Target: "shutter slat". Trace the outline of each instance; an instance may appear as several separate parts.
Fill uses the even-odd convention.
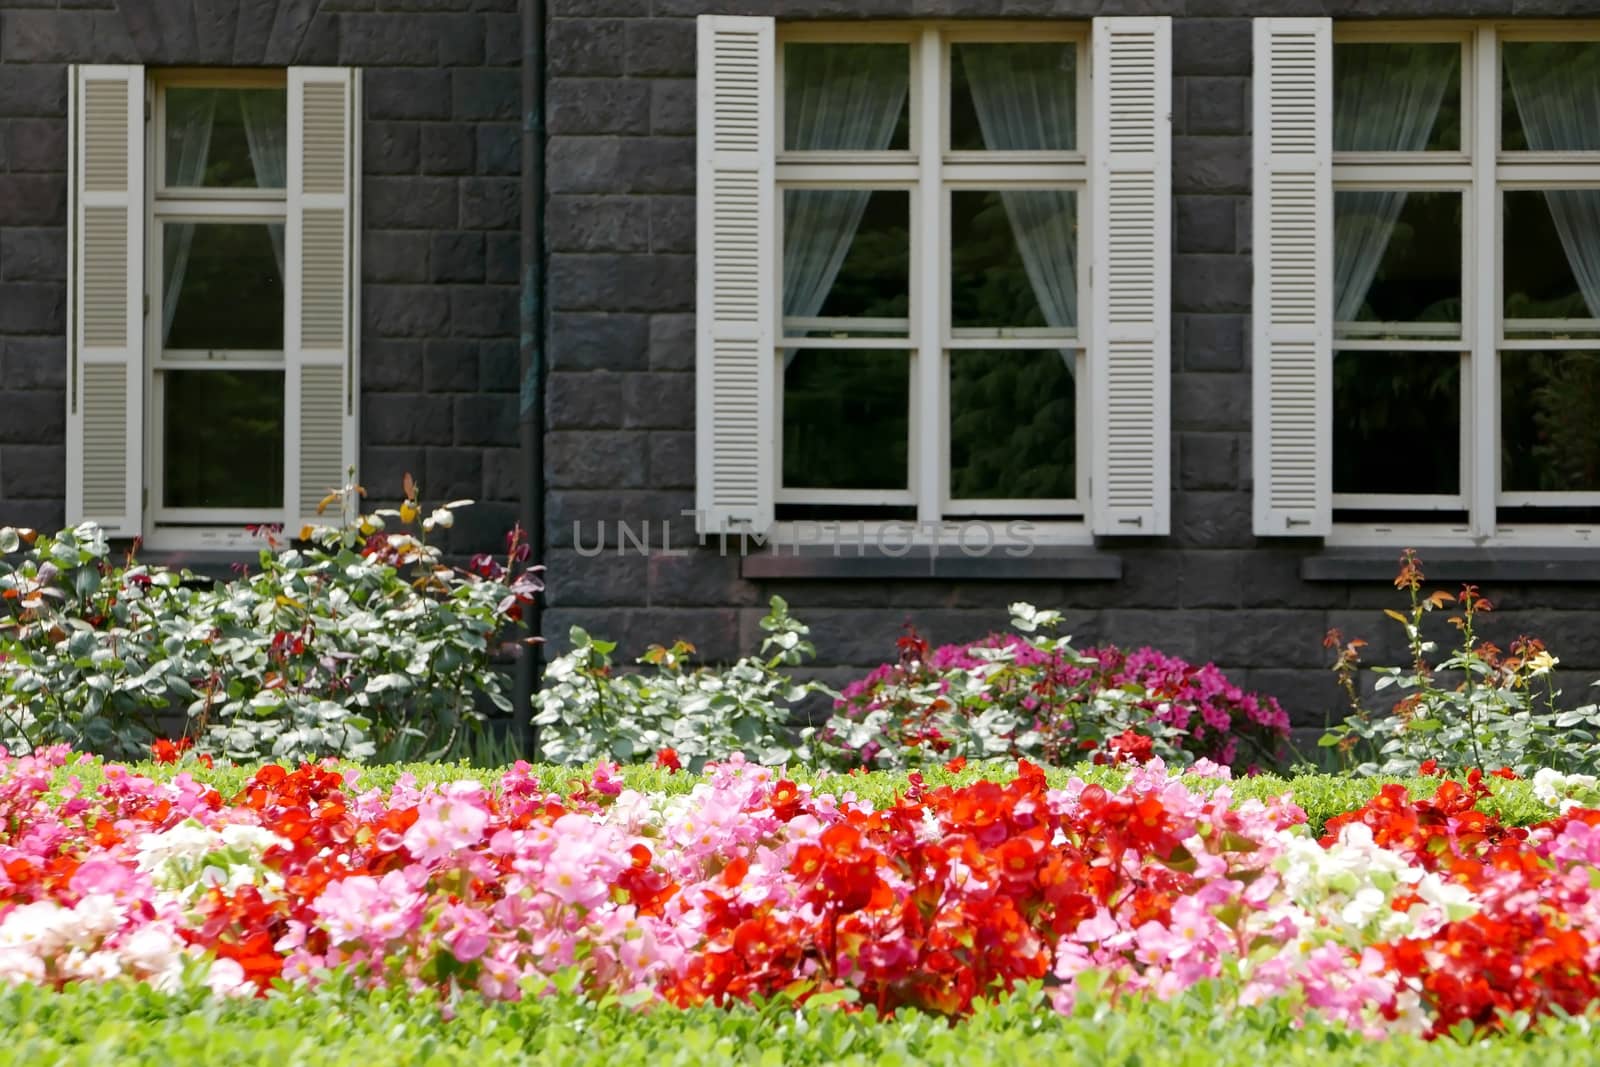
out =
[[[69,188],[71,193],[68,302],[69,380],[67,394],[67,479],[65,509],[68,522],[95,521],[114,537],[134,537],[142,532],[143,279],[141,265],[144,225],[144,69],[137,66],[77,66],[70,70]]]
[[[1089,358],[1095,412],[1092,505],[1097,535],[1163,535],[1170,528],[1170,191],[1171,75],[1170,18],[1099,18],[1094,20],[1094,179],[1091,184],[1094,266]]]
[[[773,518],[773,488],[776,289],[774,207],[774,144],[775,52],[773,19],[703,15],[699,21],[698,175],[699,223],[697,242],[697,505],[700,532],[765,531]]]
[[[1332,182],[1331,169],[1331,21],[1324,18],[1256,19],[1255,30],[1253,231],[1256,235],[1252,347],[1253,368],[1254,526],[1257,536],[1325,536],[1331,529]]]
[[[354,256],[351,231],[355,216],[353,168],[357,86],[354,71],[340,68],[290,68],[290,170],[288,186],[286,317],[288,419],[294,459],[289,465],[290,484],[288,498],[300,525],[328,522],[316,514],[317,505],[331,491],[343,486],[355,462],[358,438],[352,388],[356,373]]]

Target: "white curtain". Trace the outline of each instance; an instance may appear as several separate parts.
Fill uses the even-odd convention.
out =
[[[168,114],[166,148],[169,186],[196,188],[203,185],[216,111],[216,92],[207,92],[203,104],[197,102],[179,115]],[[163,345],[169,337],[188,265],[195,229],[194,223],[175,223],[164,226],[163,261],[164,278],[163,301]]]
[[[1026,46],[970,44],[958,46],[957,54],[967,76],[985,147],[997,151],[1068,150],[1075,144],[1076,106],[1076,75],[1069,65],[1062,64],[1061,55],[1072,55],[1067,45]],[[1002,202],[1034,295],[1049,327],[1062,329],[1078,326],[1077,233],[1074,194],[1069,189],[1002,191]],[[1075,368],[1071,351],[1061,353],[1070,374]]]
[[[786,148],[795,151],[880,151],[888,149],[905,105],[909,83],[908,55],[902,46],[843,44],[839,45],[791,45],[785,50]],[[846,257],[872,194],[870,190],[802,190],[786,190],[783,202],[783,313],[785,318],[813,318],[821,311]]]
[[[1333,143],[1335,151],[1411,152],[1425,149],[1445,94],[1460,67],[1458,47],[1424,44],[1351,45],[1338,48],[1335,66]],[[1357,320],[1406,200],[1406,193],[1395,189],[1337,193],[1336,204],[1334,284],[1335,322]]]
[[[1600,46],[1585,43],[1534,42],[1506,44],[1503,59],[1530,151],[1575,151],[1600,149]],[[1568,262],[1591,316],[1600,318],[1600,189],[1546,190],[1544,194]]]
[[[287,137],[286,95],[277,91],[246,90],[238,93],[243,125],[257,187],[264,189],[282,189],[286,187]],[[280,276],[284,274],[284,226],[270,224],[269,231]]]

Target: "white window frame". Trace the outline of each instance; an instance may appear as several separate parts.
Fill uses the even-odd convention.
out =
[[[1332,509],[1410,509],[1417,519],[1379,524],[1334,521],[1327,543],[1339,545],[1507,545],[1552,546],[1600,542],[1600,523],[1502,524],[1496,517],[1501,506],[1600,506],[1600,492],[1506,493],[1500,488],[1500,352],[1508,350],[1600,350],[1600,338],[1559,341],[1506,335],[1503,313],[1502,194],[1509,189],[1600,187],[1600,152],[1508,152],[1501,149],[1501,43],[1521,40],[1600,40],[1600,21],[1484,22],[1334,23],[1334,42],[1460,41],[1462,47],[1461,152],[1377,153],[1333,153],[1332,178],[1335,190],[1372,186],[1463,191],[1462,278],[1463,321],[1460,341],[1417,338],[1401,341],[1334,340],[1333,353],[1369,348],[1462,351],[1463,357],[1461,431],[1461,494],[1436,497],[1333,494]],[[1465,510],[1466,523],[1428,523],[1427,510]]]
[[[906,352],[910,363],[908,483],[904,491],[786,489],[782,484],[782,432],[777,432],[774,501],[779,505],[878,505],[916,507],[915,534],[906,534],[910,521],[854,520],[842,511],[837,521],[777,521],[770,534],[778,543],[798,543],[829,530],[828,543],[886,543],[907,536],[912,543],[961,546],[964,523],[989,519],[1006,525],[1006,537],[1038,544],[1090,544],[1090,472],[1093,459],[1092,398],[1088,358],[1092,224],[1089,197],[1092,150],[1090,22],[979,24],[933,21],[890,25],[781,24],[777,36],[778,151],[775,172],[778,205],[785,189],[813,187],[906,190],[910,203],[910,320],[905,337],[779,338],[774,350],[777,426],[783,426],[782,359],[786,348],[886,349]],[[1076,494],[1071,500],[951,499],[949,491],[950,440],[948,435],[950,352],[962,350],[1074,351]],[[961,189],[988,190],[1068,187],[1077,195],[1079,320],[1075,336],[1031,336],[1020,330],[1001,337],[981,330],[954,330],[950,324],[950,193]],[[1076,45],[1077,109],[1076,150],[1069,152],[948,151],[951,45],[970,42],[1029,43],[1040,41],[1067,42]],[[909,148],[878,153],[790,152],[783,150],[783,53],[788,43],[904,43],[910,52]],[[777,258],[782,259],[781,210],[777,210]]]
[[[147,99],[151,101],[153,120],[148,123],[145,276],[149,312],[145,315],[145,438],[148,540],[154,547],[179,546],[196,539],[211,547],[243,547],[256,541],[242,526],[246,524],[289,524],[291,520],[286,477],[283,504],[277,509],[174,508],[164,505],[164,372],[225,362],[231,370],[288,372],[285,352],[172,350],[162,348],[162,309],[165,297],[162,235],[165,224],[235,222],[287,225],[287,189],[169,189],[165,168],[166,94],[172,88],[243,89],[288,89],[287,69],[266,71],[192,70],[150,72],[147,76]],[[296,458],[291,443],[285,441],[284,472]]]

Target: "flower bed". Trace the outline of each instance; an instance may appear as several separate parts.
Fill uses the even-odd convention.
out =
[[[1133,771],[1119,787],[1070,779],[1058,787],[1025,761],[1011,781],[934,786],[912,774],[899,798],[875,805],[851,796],[844,777],[835,796],[738,760],[717,765],[687,792],[646,794],[627,788],[609,764],[553,790],[520,764],[489,785],[474,781],[422,784],[405,774],[388,789],[359,789],[354,769],[261,767],[229,798],[185,772],[164,783],[54,749],[0,764],[0,978],[50,988],[129,976],[172,991],[199,982],[221,995],[342,983],[407,990],[473,990],[490,999],[518,1000],[531,983],[559,975],[573,994],[695,1007],[780,995],[961,1016],[995,993],[1036,981],[1057,1010],[1072,1011],[1081,997],[1172,996],[1220,980],[1240,1006],[1280,1002],[1367,1033],[1467,1034],[1499,1029],[1508,1017],[1584,1012],[1599,993],[1600,915],[1590,886],[1600,853],[1600,813],[1580,806],[1530,828],[1511,828],[1475,807],[1489,792],[1476,774],[1421,801],[1393,784],[1313,838],[1289,797],[1235,802],[1224,769],[1201,763],[1209,788],[1168,777],[1157,764]],[[100,774],[92,789],[72,777],[75,758]]]

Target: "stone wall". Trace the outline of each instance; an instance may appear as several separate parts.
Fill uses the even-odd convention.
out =
[[[557,640],[573,622],[620,640],[630,655],[652,642],[689,638],[711,659],[755,648],[766,597],[778,592],[813,629],[821,660],[836,679],[892,657],[900,626],[909,619],[936,642],[968,639],[1005,624],[1005,604],[1020,599],[1063,609],[1081,640],[1149,644],[1195,660],[1214,660],[1244,684],[1279,695],[1301,726],[1316,726],[1340,704],[1321,641],[1329,626],[1372,639],[1372,662],[1402,662],[1394,627],[1379,611],[1398,604],[1386,560],[1361,582],[1303,581],[1300,562],[1321,545],[1258,541],[1251,534],[1250,401],[1250,117],[1253,14],[1418,18],[1560,14],[1574,4],[1363,0],[757,0],[550,0],[548,111],[552,330],[548,452],[551,597],[546,630]],[[694,470],[695,15],[704,12],[806,19],[971,17],[1080,19],[1100,15],[1173,14],[1173,534],[1167,539],[1102,544],[1122,559],[1123,577],[1115,582],[746,581],[736,560],[703,550],[681,557],[660,553],[660,523],[671,522],[673,548],[691,544]],[[1538,633],[1573,667],[1568,690],[1579,691],[1600,672],[1600,624],[1591,590],[1572,584],[1485,583],[1485,592],[1509,610],[1488,627],[1502,646],[1521,631]],[[614,545],[616,520],[651,523],[657,552],[581,556],[572,545],[575,522],[590,546],[602,519]]]
[[[154,67],[341,65],[363,68],[361,471],[367,486],[393,497],[406,470],[414,473],[429,498],[472,497],[481,503],[463,511],[456,541],[462,548],[495,545],[514,519],[519,489],[516,417],[521,145],[520,17],[516,0],[3,0],[0,4],[0,522],[52,529],[62,523],[64,494],[67,63],[139,63]]]

